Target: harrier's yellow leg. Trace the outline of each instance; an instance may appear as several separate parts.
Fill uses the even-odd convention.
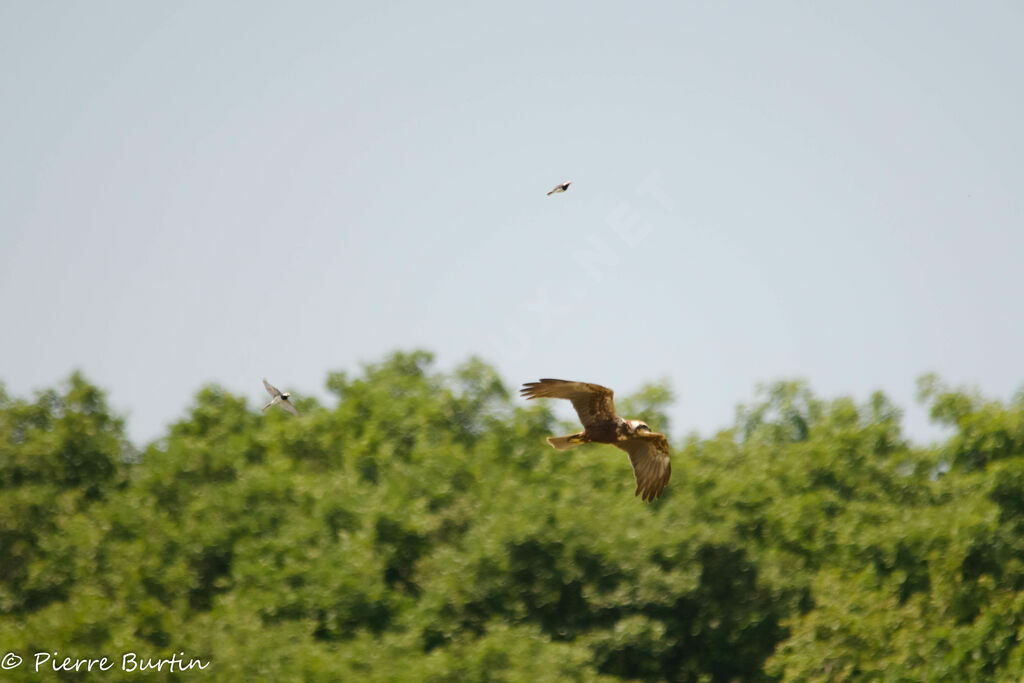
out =
[[[585,443],[582,432],[573,435],[547,438],[548,443],[557,450],[567,450],[584,443]]]

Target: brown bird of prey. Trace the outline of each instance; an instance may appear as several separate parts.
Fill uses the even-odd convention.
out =
[[[658,498],[669,481],[671,473],[669,448],[666,437],[651,430],[647,424],[639,420],[626,420],[616,415],[612,390],[596,384],[555,379],[542,379],[538,382],[525,383],[520,394],[528,399],[541,398],[560,398],[570,400],[584,427],[583,431],[572,435],[547,438],[548,443],[558,450],[567,450],[584,443],[601,443],[614,445],[628,453],[637,484],[635,495],[641,495],[644,502]]]
[[[566,191],[570,185],[572,181],[567,181],[556,186],[551,190],[547,194],[547,196],[557,193],[562,193]]]
[[[264,412],[269,408],[275,405],[279,405],[284,409],[293,414],[298,415],[297,410],[290,400],[291,394],[288,392],[282,392],[272,385],[263,378],[263,383],[272,400],[263,407]]]

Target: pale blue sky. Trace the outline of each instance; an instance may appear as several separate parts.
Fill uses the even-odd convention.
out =
[[[907,428],[919,440],[935,436],[913,399],[915,377],[928,370],[1005,399],[1023,382],[1024,306],[1020,295],[1024,249],[1024,7],[1017,2],[717,3],[390,3],[66,2],[5,0],[0,5],[0,303],[4,313],[2,381],[17,395],[55,384],[77,366],[106,389],[138,442],[159,436],[206,381],[263,401],[262,376],[292,391],[321,396],[329,370],[353,371],[395,349],[434,349],[444,370],[476,353],[496,365],[509,386],[547,376],[603,382],[623,394],[665,376],[677,392],[671,436],[725,427],[759,381],[803,376],[824,397],[884,390],[908,411]],[[572,179],[570,192],[547,198],[547,189]]]

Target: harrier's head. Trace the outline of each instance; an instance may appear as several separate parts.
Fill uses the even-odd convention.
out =
[[[652,431],[648,425],[644,422],[640,420],[628,420],[626,421],[629,426],[631,433],[645,432],[650,432]]]

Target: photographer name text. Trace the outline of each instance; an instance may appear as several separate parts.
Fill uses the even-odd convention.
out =
[[[158,658],[142,657],[133,652],[124,653],[119,659],[112,660],[105,656],[94,658],[81,658],[63,657],[57,652],[35,652],[28,664],[35,672],[52,671],[56,672],[67,671],[109,671],[119,664],[119,670],[125,672],[183,672],[195,669],[204,670],[210,665],[210,661],[203,662],[199,659],[186,657],[183,651],[166,658]],[[20,668],[24,660],[15,652],[8,652],[0,661],[0,668],[7,670]]]

